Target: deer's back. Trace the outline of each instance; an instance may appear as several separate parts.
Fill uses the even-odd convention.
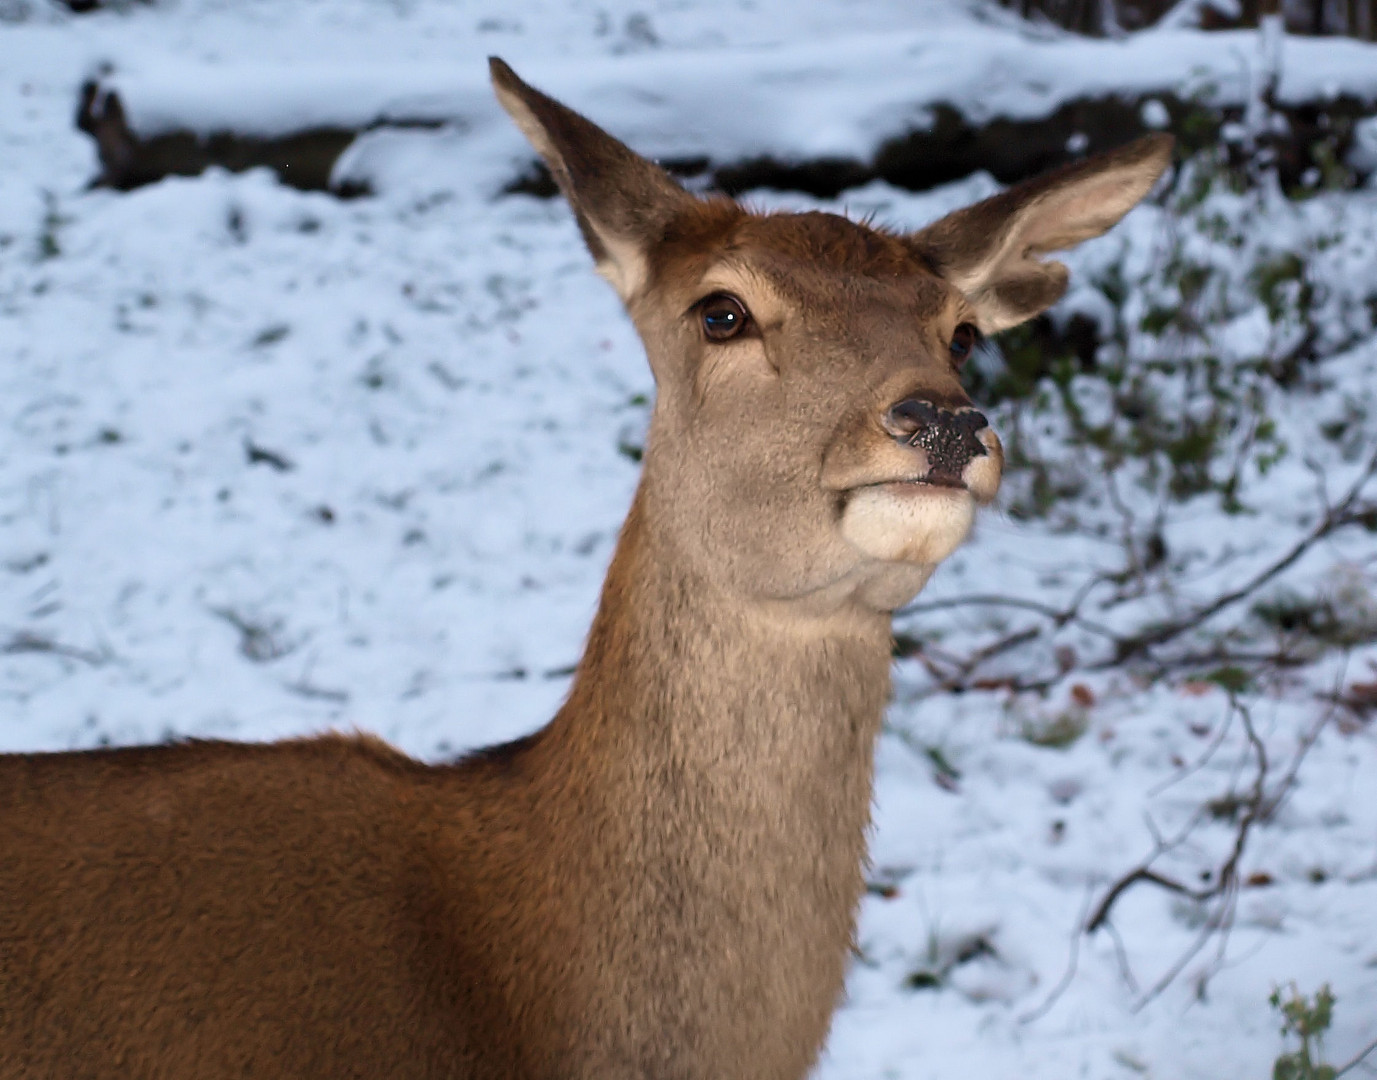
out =
[[[269,748],[212,743],[77,754],[0,757],[0,1076],[127,1077],[476,1077],[462,994],[464,982],[428,815],[427,769],[368,741],[330,737]]]

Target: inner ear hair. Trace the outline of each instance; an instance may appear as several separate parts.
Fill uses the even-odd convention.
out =
[[[1065,291],[1069,273],[1063,263],[1039,260],[1038,256],[1069,248],[1107,231],[1149,192],[1170,163],[1173,141],[1170,135],[1155,134],[1014,186],[995,196],[953,213],[909,238],[923,259],[970,300],[978,313],[980,330],[990,334],[1022,322],[1055,303]]]

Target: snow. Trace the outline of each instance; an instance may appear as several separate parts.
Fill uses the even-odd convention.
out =
[[[7,3],[0,45],[0,646],[0,748],[65,749],[190,735],[258,739],[357,726],[430,760],[536,729],[562,699],[637,472],[633,461],[653,387],[636,339],[560,202],[493,195],[531,156],[489,98],[483,57],[492,52],[649,154],[867,154],[945,100],[972,116],[1042,116],[1071,96],[1113,88],[1132,97],[1214,82],[1220,95],[1239,93],[1256,38],[1175,31],[1094,44],[1019,27],[1001,11],[931,2],[661,0],[637,5],[354,0],[180,0],[73,19],[36,0]],[[1210,943],[1156,999],[1141,1001],[1196,939],[1200,909],[1146,885],[1124,894],[1110,933],[1073,934],[1105,889],[1213,799],[1250,783],[1254,758],[1226,692],[1202,679],[1151,679],[1111,666],[1075,676],[1088,706],[1060,682],[1046,697],[1000,689],[998,679],[1106,656],[1107,641],[1075,620],[984,666],[990,688],[945,695],[914,660],[896,665],[896,700],[879,750],[872,879],[891,887],[865,899],[849,992],[818,1075],[833,1080],[975,1076],[1262,1078],[1282,1046],[1266,998],[1273,985],[1332,983],[1338,999],[1329,1049],[1338,1062],[1377,1035],[1377,744],[1371,724],[1328,725],[1276,819],[1252,834],[1242,871],[1272,880],[1244,891],[1222,964]],[[1122,567],[1118,498],[1142,523],[1161,510],[1168,558],[1145,594],[1112,603],[1108,583],[1088,593],[1086,616],[1118,633],[1191,610],[1268,566],[1318,520],[1320,486],[1337,499],[1372,452],[1377,360],[1377,193],[1237,196],[1216,188],[1197,206],[1141,207],[1112,234],[1068,256],[1076,286],[1057,314],[1122,328],[1127,360],[1154,368],[1145,384],[1176,415],[1206,408],[1189,368],[1216,357],[1225,383],[1272,420],[1290,452],[1264,473],[1243,428],[1225,442],[1244,456],[1245,513],[1226,514],[1210,493],[1172,503],[1141,461],[1115,465],[1091,447],[1056,454],[1070,422],[1057,402],[1019,414],[1029,440],[1082,486],[1041,517],[1022,514],[1031,485],[1017,474],[973,541],[941,570],[900,628],[956,656],[1038,619],[1024,608],[943,606],[980,593],[1062,606],[1096,573]],[[401,115],[446,119],[441,132],[374,131],[340,164],[383,179],[377,197],[347,201],[281,187],[267,172],[168,179],[127,194],[87,189],[95,152],[71,122],[79,83],[107,63],[140,128],[275,130]],[[1377,651],[1365,645],[1316,657],[1246,699],[1272,760],[1284,763],[1326,710],[1322,694],[1374,677]],[[1376,611],[1372,534],[1338,532],[1277,579],[1278,587],[1318,590],[1361,619]],[[872,183],[828,204],[792,194],[753,193],[756,206],[830,208],[914,228],[997,188],[979,176],[920,196]],[[1280,94],[1377,93],[1377,50],[1353,42],[1285,39]],[[1158,337],[1135,328],[1155,310],[1184,303],[1173,261],[1211,266],[1212,329],[1202,337]],[[1318,294],[1306,319],[1268,313],[1252,268],[1299,252]],[[1289,394],[1254,373],[1249,358],[1290,344],[1313,328],[1325,355]],[[1160,867],[1183,878],[1220,863],[1233,839],[1229,821],[1208,819]],[[1081,375],[1068,384],[1088,416],[1123,425],[1103,382]],[[1211,625],[1266,640],[1244,604]],[[1131,287],[1121,315],[1107,297],[1115,273]],[[1349,413],[1359,418],[1334,441],[1315,432]],[[1004,431],[1016,416],[1008,402],[991,410]]]

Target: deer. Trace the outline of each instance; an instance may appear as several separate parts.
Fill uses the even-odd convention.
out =
[[[1171,161],[1171,138],[1156,134],[1015,186],[916,231],[887,230],[824,212],[752,212],[729,198],[693,195],[661,168],[491,59],[495,95],[541,157],[571,208],[598,271],[613,286],[641,337],[657,389],[641,472],[564,705],[536,734],[442,764],[419,763],[369,735],[331,733],[256,746],[217,741],[0,757],[0,1078],[392,1078],[399,1080],[796,1080],[814,1068],[842,995],[863,889],[875,748],[890,692],[893,613],[918,593],[996,495],[1004,466],[1000,439],[963,390],[961,367],[982,339],[1047,310],[1067,289],[1066,265],[1044,257],[1105,232],[1147,194]]]

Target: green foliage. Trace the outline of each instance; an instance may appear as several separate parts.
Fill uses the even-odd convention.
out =
[[[43,195],[44,211],[37,243],[39,260],[48,260],[56,258],[61,255],[61,246],[59,236],[60,229],[70,221],[60,213],[56,196],[50,191],[44,190]]]
[[[648,395],[638,392],[629,397],[624,408],[642,415],[642,420],[624,425],[617,439],[617,451],[630,462],[640,465],[644,456],[645,431],[648,421],[645,417],[651,407],[651,401]]]
[[[1287,531],[1324,523],[1343,470],[1371,457],[1377,411],[1350,375],[1350,354],[1377,330],[1377,297],[1367,276],[1352,270],[1370,257],[1370,241],[1356,241],[1350,200],[1320,197],[1299,203],[1286,197],[1273,173],[1232,160],[1232,150],[1206,141],[1180,164],[1167,190],[1102,239],[1070,255],[1072,289],[1061,306],[999,336],[1000,355],[979,357],[967,367],[968,388],[1003,439],[1006,463],[1002,504],[1014,521],[1035,523],[1041,533],[1085,537],[1114,553],[1087,589],[1094,599],[1077,617],[1159,596],[1166,611],[1189,611],[1192,583],[1219,570],[1242,549],[1267,543],[1260,521],[1222,524],[1205,538],[1193,524],[1219,516],[1287,518]],[[1297,585],[1289,575],[1259,583],[1195,625],[1172,628],[1179,616],[1153,611],[1115,646],[1132,663],[1169,655],[1168,641],[1191,639],[1189,673],[1237,695],[1257,692],[1271,660],[1298,663],[1377,640],[1377,598],[1367,578],[1347,586],[1334,575]],[[1059,745],[1078,737],[1073,725],[1024,724],[1014,716],[1012,730],[1038,745]],[[1346,506],[1335,527],[1377,530],[1377,505],[1368,497]],[[1293,509],[1279,510],[1278,489],[1297,493]]]
[[[1212,682],[1231,694],[1237,694],[1244,693],[1252,689],[1252,675],[1244,669],[1235,665],[1227,665],[1204,673],[1199,678],[1206,682]]]
[[[1253,615],[1271,629],[1292,639],[1305,639],[1327,645],[1350,646],[1364,644],[1377,639],[1377,614],[1368,605],[1350,602],[1343,594],[1305,596],[1286,590],[1253,604]]]
[[[1284,995],[1282,988],[1275,988],[1268,1001],[1282,1016],[1281,1034],[1285,1038],[1293,1038],[1299,1042],[1298,1049],[1278,1055],[1273,1068],[1273,1080],[1335,1080],[1337,1069],[1323,1060],[1323,1035],[1330,1028],[1335,997],[1327,984],[1323,985],[1311,999],[1302,995],[1294,983]]]
[[[1292,453],[1271,410],[1324,357],[1347,345],[1331,341],[1318,351],[1319,327],[1332,325],[1329,290],[1313,277],[1311,259],[1327,240],[1299,221],[1290,205],[1271,189],[1248,189],[1223,151],[1205,148],[1182,165],[1174,188],[1166,197],[1167,220],[1182,223],[1159,234],[1151,257],[1124,241],[1119,258],[1104,261],[1081,280],[1101,294],[1096,316],[1041,317],[1000,336],[1003,363],[972,372],[971,395],[985,406],[998,409],[1012,484],[1009,511],[1016,519],[1050,519],[1075,529],[1097,474],[1137,484],[1165,505],[1211,496],[1227,514],[1249,513],[1248,484],[1272,470]],[[1286,229],[1260,230],[1256,223],[1265,214],[1286,218]],[[1231,329],[1247,325],[1259,343],[1251,353]],[[1336,426],[1332,438],[1352,437]]]
[[[944,945],[938,936],[937,927],[928,928],[926,955],[921,966],[906,977],[904,981],[906,988],[914,990],[942,989],[946,986],[953,971],[959,967],[986,957],[998,957],[998,952],[989,939],[982,935],[976,935]]]
[[[1278,253],[1259,263],[1251,272],[1250,279],[1256,294],[1264,302],[1270,319],[1274,322],[1280,321],[1293,305],[1308,310],[1313,304],[1313,287],[1306,281],[1306,265],[1297,253],[1290,251]]]
[[[284,340],[290,333],[290,325],[283,323],[277,323],[266,327],[255,336],[251,343],[251,348],[267,348]],[[382,385],[381,376],[378,383],[369,383],[370,388],[376,389]]]
[[[1211,818],[1217,821],[1232,823],[1237,822],[1248,805],[1248,800],[1239,794],[1233,792],[1207,801],[1203,806]]]
[[[1332,118],[1330,129],[1308,148],[1308,155],[1312,166],[1302,176],[1301,185],[1287,192],[1292,199],[1303,199],[1323,191],[1345,190],[1356,186],[1358,177],[1344,162],[1341,148],[1350,142],[1353,121],[1348,118]]]
[[[1075,743],[1087,732],[1089,725],[1088,714],[1082,709],[1069,709],[1047,718],[1025,719],[1020,726],[1020,735],[1023,740],[1035,746],[1051,749],[1067,749]]]
[[[961,779],[961,771],[951,763],[945,752],[940,746],[929,745],[924,747],[923,751],[933,768],[936,775],[953,784]]]

